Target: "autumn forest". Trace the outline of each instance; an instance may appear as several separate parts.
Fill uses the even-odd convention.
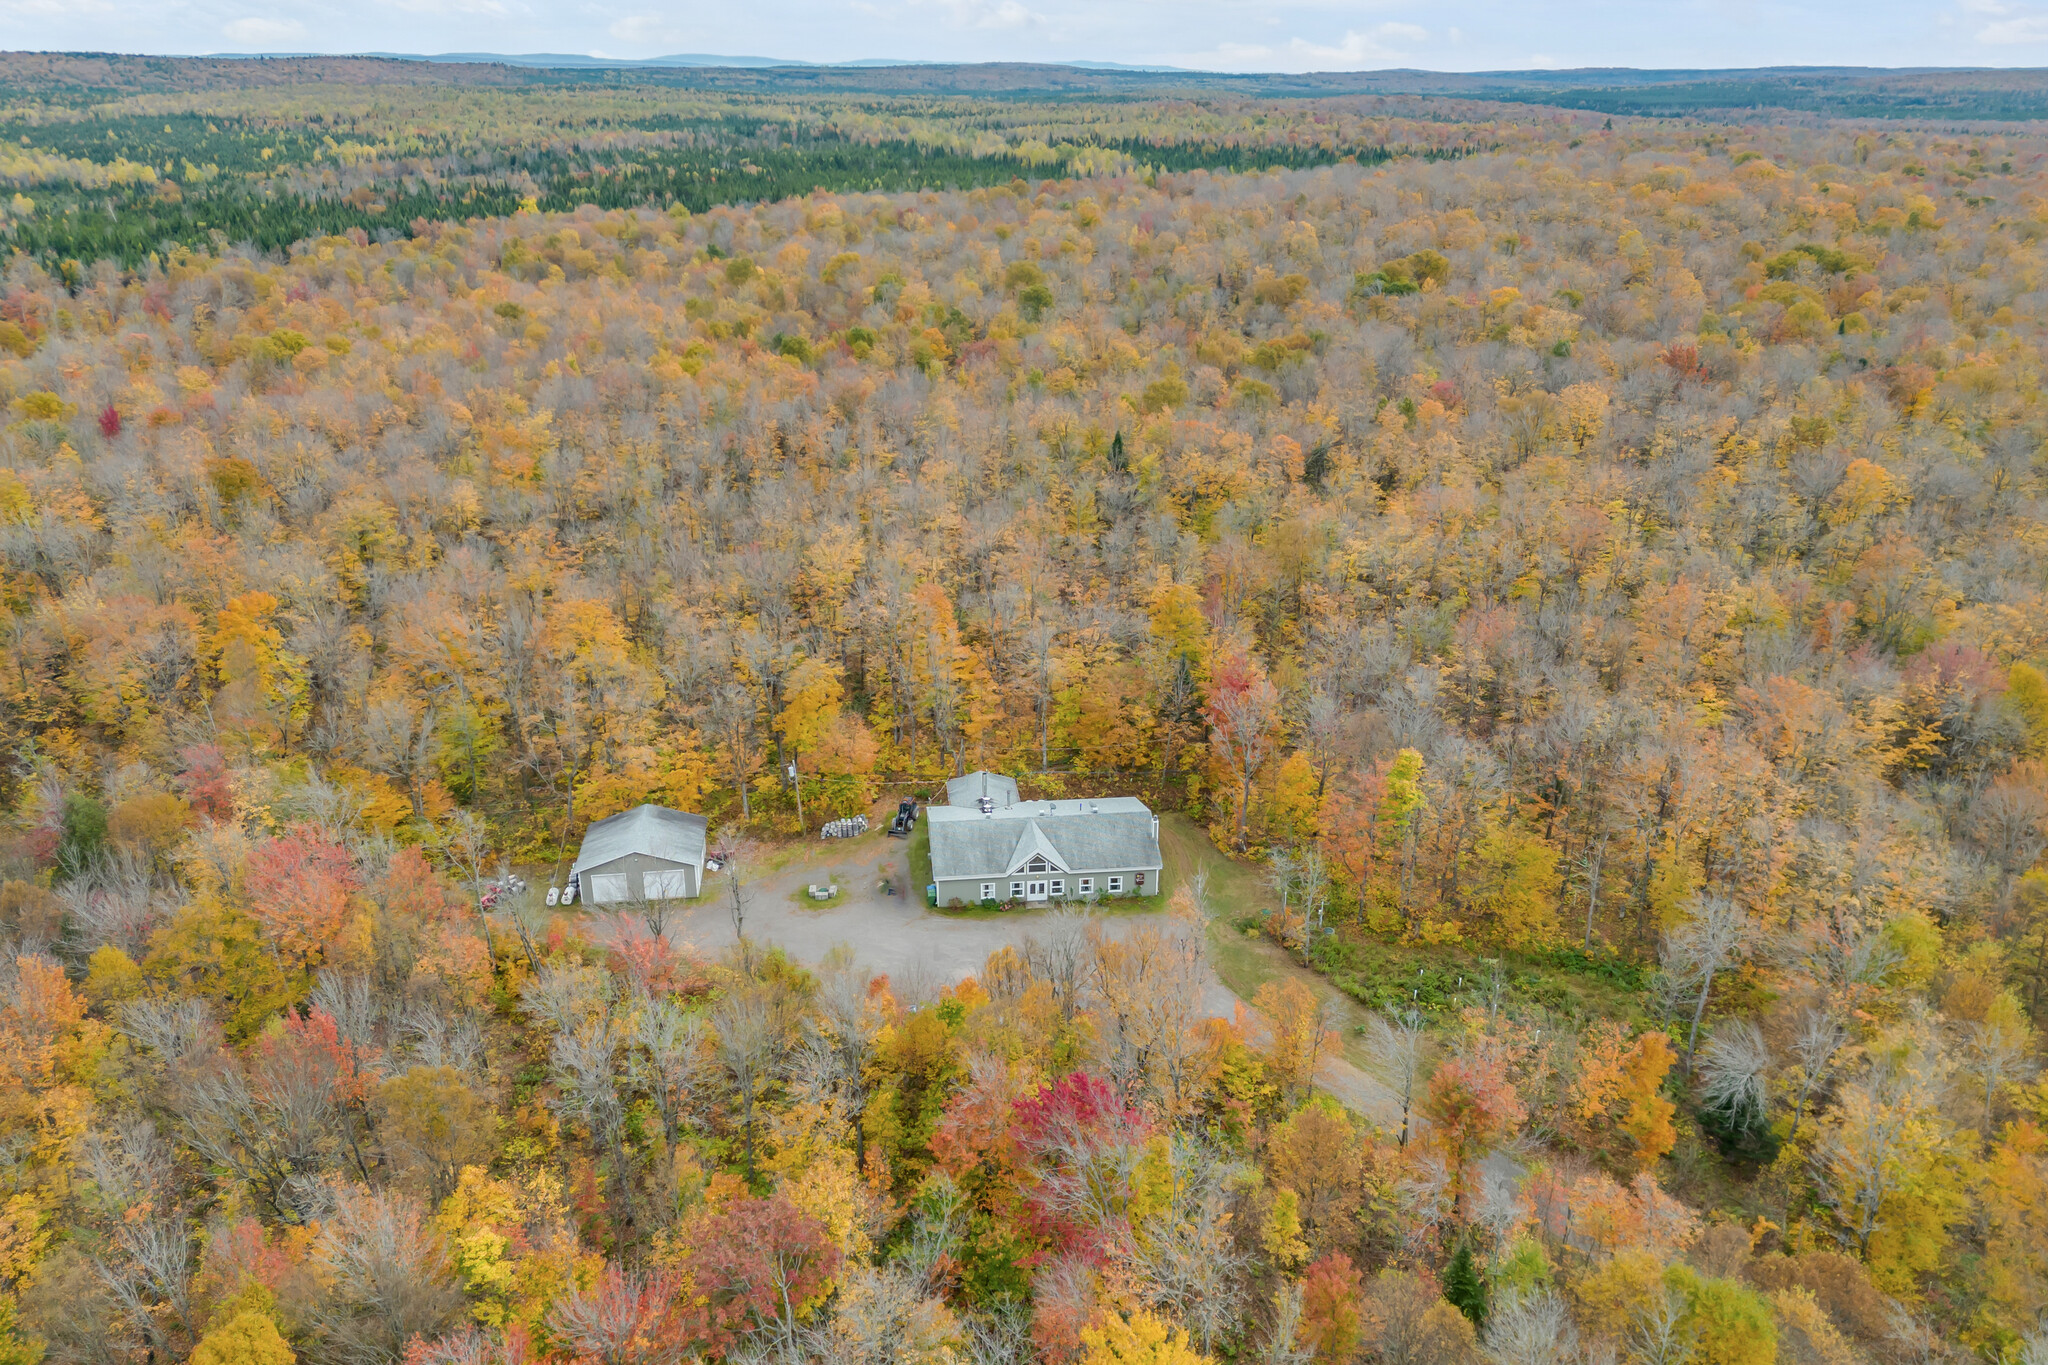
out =
[[[0,66],[0,1365],[672,1365],[700,1361],[943,1365],[1873,1365],[2048,1362],[2048,166],[2039,124],[1762,110],[1652,118],[1495,96],[1126,83],[1048,93],[523,75],[389,63],[32,64]],[[747,900],[842,816],[887,814],[983,767],[1039,798],[1137,793],[1167,821],[1167,886],[1129,910],[956,911],[1024,927],[965,979],[879,973],[851,946],[816,955],[746,930]],[[726,929],[683,936],[648,902],[620,912],[543,903],[590,822],[648,801],[704,814],[727,867],[704,890]]]

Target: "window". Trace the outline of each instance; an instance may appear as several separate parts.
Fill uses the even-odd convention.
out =
[[[1118,893],[1122,891],[1123,878],[1120,876],[1110,876],[1107,880],[1107,888],[1110,893]]]
[[[1061,879],[1054,879],[1050,885],[1050,893],[1055,896],[1065,895],[1065,882]]]
[[[992,882],[981,883],[980,892],[980,900],[992,900],[996,897],[997,884]]]
[[[1021,898],[1024,893],[1024,883],[1021,881],[1013,881],[1010,885],[1010,897],[1013,899]]]
[[[1084,877],[1079,879],[1078,888],[1079,893],[1084,895],[1091,894],[1094,889],[1092,877]]]
[[[1049,870],[1049,865],[1041,856],[1030,860],[1027,870],[1033,873],[1040,873]]]

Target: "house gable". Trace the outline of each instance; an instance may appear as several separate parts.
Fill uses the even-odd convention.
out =
[[[1023,871],[1048,871],[1064,873],[1072,870],[1067,861],[1035,821],[1025,822],[1024,831],[1011,855],[1005,871],[1012,874]],[[1032,868],[1034,861],[1042,863],[1042,867]]]

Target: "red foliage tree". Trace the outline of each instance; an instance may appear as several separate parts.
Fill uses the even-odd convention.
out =
[[[739,1199],[696,1220],[688,1232],[682,1269],[692,1289],[692,1298],[683,1311],[679,1339],[713,1353],[723,1351],[748,1332],[770,1331],[788,1335],[830,1286],[838,1270],[841,1256],[821,1223],[777,1195],[762,1199]]]
[[[1279,718],[1279,693],[1254,657],[1235,651],[1221,658],[1212,675],[1206,714],[1217,753],[1229,764],[1240,783],[1237,817],[1237,843],[1240,850],[1245,848],[1254,779],[1275,747]]]
[[[1150,1129],[1140,1114],[1121,1099],[1107,1080],[1077,1071],[1013,1106],[1011,1135],[1025,1190],[1025,1203],[1030,1223],[1043,1242],[1060,1252],[1098,1260],[1123,1217],[1130,1155],[1150,1137]]]
[[[234,803],[231,783],[222,751],[215,745],[196,745],[181,750],[180,758],[184,766],[177,780],[190,805],[201,814],[218,822],[225,822],[234,816]]]
[[[275,939],[280,951],[303,962],[334,936],[344,921],[350,898],[361,885],[346,849],[325,841],[301,826],[256,848],[246,866],[246,884],[255,918]]]
[[[388,913],[397,918],[430,922],[437,921],[451,909],[446,890],[419,848],[401,848],[393,854],[387,870],[375,888],[377,898]]]
[[[1422,1110],[1432,1122],[1435,1140],[1442,1149],[1452,1174],[1454,1197],[1462,1199],[1465,1164],[1515,1132],[1527,1115],[1513,1084],[1507,1078],[1504,1061],[1494,1055],[1455,1057],[1441,1065],[1430,1080]]]
[[[683,965],[667,937],[650,934],[636,921],[623,916],[615,920],[616,930],[611,947],[612,970],[633,983],[640,991],[652,995],[666,994],[678,988],[678,968]]]
[[[1300,1342],[1311,1350],[1318,1365],[1352,1361],[1363,1342],[1364,1320],[1362,1308],[1363,1278],[1347,1256],[1333,1251],[1311,1264],[1304,1275]]]
[[[575,1360],[600,1362],[604,1365],[671,1365],[685,1358],[687,1349],[678,1315],[682,1312],[676,1281],[666,1275],[642,1276],[610,1264],[589,1289],[573,1292],[557,1303],[549,1319],[551,1334],[573,1350]]]

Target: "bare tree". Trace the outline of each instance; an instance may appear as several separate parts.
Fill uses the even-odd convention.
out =
[[[556,1033],[573,1031],[594,1014],[609,1011],[614,1001],[616,986],[612,977],[601,968],[592,966],[557,967],[545,966],[523,985],[520,994],[520,1007],[524,1012]]]
[[[650,937],[659,939],[665,936],[667,921],[674,906],[670,900],[659,897],[643,897],[633,903],[629,908],[640,920]]]
[[[1411,1115],[1417,1089],[1425,1078],[1423,1073],[1426,1043],[1423,1020],[1415,1010],[1374,1014],[1368,1022],[1367,1047],[1384,1078],[1400,1099],[1402,1114],[1400,1145],[1405,1148],[1411,1136]]]
[[[1766,1082],[1773,1059],[1761,1031],[1754,1022],[1739,1018],[1721,1023],[1701,1054],[1702,1100],[1706,1108],[1722,1113],[1733,1126],[1748,1127],[1761,1122],[1766,1110]]]
[[[1577,1334],[1561,1298],[1551,1291],[1520,1293],[1511,1291],[1502,1295],[1489,1311],[1484,1342],[1485,1355],[1493,1365],[1565,1365],[1577,1358]]]
[[[1284,848],[1275,848],[1271,852],[1262,875],[1267,888],[1279,901],[1282,921],[1289,919],[1299,870],[1299,860],[1292,851]]]
[[[675,1149],[683,1125],[695,1106],[706,1060],[703,1020],[681,1009],[672,1000],[662,999],[645,1003],[634,1016],[628,1066],[636,1085],[653,1100],[662,1123],[665,1141],[670,1151]]]
[[[715,1035],[716,1054],[740,1101],[748,1178],[752,1180],[755,1168],[755,1107],[761,1088],[776,1071],[784,1041],[784,1023],[778,1001],[765,989],[755,988],[731,992],[712,1010],[710,1023]]]
[[[339,1037],[359,1052],[378,1048],[384,1011],[373,993],[368,977],[360,973],[347,973],[324,968],[319,971],[309,1003],[334,1019]]]
[[[1593,947],[1595,923],[1606,850],[1611,833],[1603,827],[1596,841],[1591,843],[1579,861],[1586,880],[1587,894],[1587,909],[1583,947],[1589,953]]]
[[[1663,947],[1663,968],[1670,990],[1691,998],[1691,1017],[1685,1054],[1686,1075],[1690,1076],[1699,1032],[1717,975],[1746,951],[1754,933],[1750,917],[1732,900],[1721,897],[1696,897],[1690,920],[1667,935]]]
[[[451,1324],[462,1307],[462,1298],[453,1285],[441,1240],[427,1223],[420,1207],[407,1196],[344,1185],[333,1190],[333,1211],[324,1219],[312,1254],[328,1292],[313,1315],[326,1357],[345,1365],[384,1365],[397,1357],[414,1337],[430,1337]]]
[[[399,1032],[407,1053],[416,1064],[430,1067],[447,1066],[481,1079],[487,1076],[487,1061],[483,1032],[476,1019],[468,1013],[454,1013],[449,1007],[421,1002],[409,1006],[401,1017]]]
[[[855,967],[850,950],[837,944],[827,955],[818,972],[819,985],[811,1010],[801,1020],[801,1036],[792,1064],[792,1086],[808,1101],[826,1106],[841,1116],[853,1130],[856,1161],[865,1161],[865,1135],[863,1116],[867,1101],[866,1067],[884,1020],[868,990],[871,977]]]
[[[1064,1019],[1070,1020],[1078,1010],[1089,961],[1087,931],[1090,915],[1084,908],[1071,903],[1061,903],[1054,908],[1046,923],[1046,935],[1026,937],[1023,954],[1034,976],[1050,985]]]
[[[1970,1024],[1957,1065],[1979,1084],[1982,1094],[1982,1122],[1979,1133],[1987,1144],[1993,1137],[1993,1109],[1998,1092],[2004,1085],[2025,1079],[2039,1069],[2031,1057],[2030,1039],[1997,1022],[1983,1022]]]
[[[632,1184],[623,1140],[627,1112],[620,1091],[621,1073],[619,1057],[624,1037],[616,1019],[608,1012],[556,1034],[551,1051],[551,1069],[559,1092],[553,1106],[562,1117],[580,1120],[589,1129],[593,1142],[607,1151],[611,1159],[611,1178],[615,1195],[630,1217]]]
[[[338,845],[347,844],[361,827],[362,816],[367,802],[364,796],[352,788],[329,783],[318,771],[309,774],[306,781],[285,790],[283,803],[287,812],[316,831],[324,841]]]
[[[1825,994],[1829,1008],[1847,1008],[1858,987],[1880,985],[1898,965],[1902,956],[1879,925],[1867,921],[1847,905],[1829,904],[1825,913],[1807,924],[1802,932],[1781,941],[1780,953],[1791,972],[1810,978]]]
[[[735,942],[741,956],[743,970],[751,976],[751,946],[744,932],[745,916],[752,894],[745,885],[745,874],[760,850],[755,840],[739,838],[728,843],[718,856],[727,880],[728,908],[735,935]]]
[[[105,848],[95,855],[56,891],[65,919],[64,945],[66,954],[81,960],[103,945],[111,944],[138,960],[145,954],[151,933],[177,911],[184,897],[175,887],[159,885],[146,858],[117,848]]]
[[[1683,1295],[1674,1290],[1667,1289],[1634,1313],[1627,1335],[1627,1344],[1632,1358],[1644,1365],[1688,1365],[1696,1346],[1696,1336],[1689,1307]]]
[[[153,1354],[175,1353],[180,1341],[188,1342],[194,1328],[192,1309],[193,1243],[186,1208],[176,1200],[174,1152],[149,1121],[138,1119],[113,1132],[92,1131],[81,1144],[82,1165],[92,1178],[91,1203],[112,1228],[106,1244],[92,1264],[125,1325],[129,1345]]]
[[[174,1108],[184,1121],[186,1140],[200,1156],[242,1180],[284,1221],[305,1222],[319,1195],[311,1183],[343,1157],[342,1128],[348,1123],[336,1103],[337,1060],[323,1047],[254,1047],[242,1062],[221,1050],[209,1058],[194,1058],[175,1072]]]
[[[204,1001],[190,998],[168,999],[141,998],[127,1002],[120,1007],[118,1017],[120,1031],[136,1043],[152,1052],[167,1066],[191,1056],[209,1052],[219,1043],[219,1032]]]
[[[1302,851],[1297,860],[1295,883],[1300,899],[1304,925],[1304,963],[1308,961],[1310,950],[1323,933],[1324,917],[1331,895],[1331,885],[1323,853],[1318,846],[1312,845]]]
[[[969,1365],[1027,1365],[1039,1358],[1032,1336],[1029,1312],[1021,1299],[1000,1298],[988,1315],[968,1318],[964,1323],[965,1358]]]
[[[754,762],[754,730],[759,707],[754,697],[738,682],[726,682],[713,691],[703,710],[707,731],[725,759],[731,779],[741,799],[743,822],[751,822],[750,789],[749,780]]]
[[[1848,1041],[1847,1028],[1831,1010],[1807,1009],[1791,1046],[1799,1065],[1793,1118],[1787,1138],[1788,1143],[1796,1137],[1810,1100],[1817,1086],[1823,1081],[1835,1058]]]
[[[1246,1171],[1200,1141],[1178,1134],[1168,1137],[1167,1205],[1152,1212],[1139,1227],[1112,1240],[1115,1256],[1148,1304],[1187,1325],[1206,1354],[1237,1325],[1244,1309],[1245,1275],[1249,1260],[1232,1231],[1233,1187]],[[1135,1144],[1130,1145],[1133,1159],[1143,1160]]]
[[[1264,1352],[1267,1365],[1305,1365],[1314,1357],[1314,1351],[1298,1340],[1303,1314],[1303,1285],[1298,1279],[1283,1282],[1273,1295],[1274,1320]]]
[[[471,904],[477,911],[487,949],[495,961],[495,949],[490,934],[489,918],[483,906],[482,885],[486,867],[492,856],[492,837],[487,823],[472,810],[464,809],[455,812],[435,830],[433,844],[453,868],[460,872],[469,883]],[[529,965],[534,967],[533,954],[528,951]]]
[[[526,892],[503,894],[498,903],[498,914],[512,925],[530,970],[540,970],[536,940],[545,936],[555,913],[547,907],[541,894],[531,887]]]

